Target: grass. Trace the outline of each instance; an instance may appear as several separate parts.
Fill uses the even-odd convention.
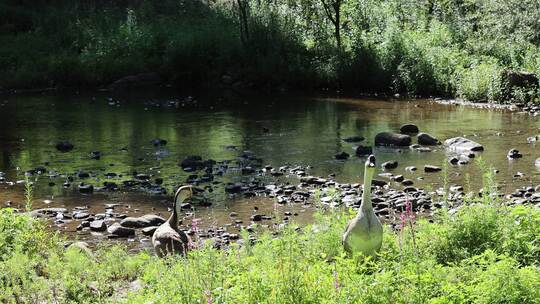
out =
[[[226,250],[213,249],[211,243],[191,252],[187,258],[159,259],[148,252],[130,254],[121,246],[102,246],[91,255],[76,248],[64,248],[62,238],[46,231],[42,222],[8,209],[0,210],[0,301],[4,303],[111,303],[115,302],[136,303],[540,303],[540,210],[527,206],[508,207],[491,201],[485,196],[451,214],[441,209],[433,223],[410,216],[405,217],[409,222],[396,232],[385,226],[384,244],[379,256],[374,259],[346,256],[340,243],[343,228],[353,212],[332,210],[321,211],[313,224],[296,231],[294,223],[281,230],[278,237],[263,232],[254,243],[243,241]],[[129,286],[135,281],[145,288],[130,291]],[[249,233],[243,231],[243,240],[249,240]]]

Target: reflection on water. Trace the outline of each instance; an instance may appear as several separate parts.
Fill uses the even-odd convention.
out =
[[[26,170],[41,166],[56,172],[69,174],[81,171],[90,172],[90,181],[97,184],[104,182],[104,173],[113,172],[123,176],[117,180],[132,178],[134,172],[148,173],[164,179],[164,186],[170,194],[172,188],[185,181],[189,173],[183,172],[178,163],[187,155],[201,155],[204,159],[225,160],[233,159],[245,150],[249,150],[272,166],[290,165],[312,165],[312,175],[326,176],[334,172],[337,182],[361,182],[363,160],[354,156],[346,161],[334,160],[333,155],[341,150],[354,155],[354,144],[345,143],[341,138],[352,135],[361,135],[367,138],[363,144],[371,144],[376,133],[389,130],[398,130],[402,123],[415,123],[420,129],[443,140],[451,137],[464,135],[483,144],[486,148],[482,155],[485,161],[500,170],[498,177],[507,191],[522,185],[536,185],[539,181],[538,173],[534,166],[534,160],[539,156],[536,145],[527,144],[526,137],[538,134],[538,118],[522,114],[498,110],[480,110],[466,107],[440,105],[425,101],[399,101],[301,98],[295,97],[200,97],[196,104],[176,102],[176,98],[185,97],[173,92],[136,92],[127,96],[114,96],[112,103],[105,93],[90,95],[18,96],[0,99],[0,171],[6,172],[6,181],[22,180]],[[41,175],[37,189],[38,201],[54,198],[54,204],[73,206],[88,204],[100,209],[104,202],[119,201],[135,205],[140,212],[165,212],[167,198],[125,193],[107,195],[81,196],[74,189],[63,189],[61,179],[50,180]],[[379,163],[396,158],[400,165],[395,172],[415,181],[415,186],[435,189],[442,185],[442,174],[425,174],[420,170],[414,173],[404,171],[405,166],[442,165],[448,157],[443,147],[434,147],[433,152],[422,153],[404,149],[399,150],[378,148],[374,150]],[[227,217],[230,211],[252,210],[248,202],[261,199],[236,200],[228,198],[222,191],[213,195],[214,207],[209,209],[214,217]],[[466,166],[449,168],[449,180],[476,189],[481,188],[481,176],[477,165],[471,164]],[[22,201],[22,187],[0,184],[0,201]],[[70,140],[76,148],[68,153],[59,153],[54,146],[59,140]],[[507,161],[506,154],[510,148],[517,148],[525,155],[521,160]],[[167,139],[166,147],[156,148],[149,142],[155,138]],[[101,151],[101,160],[90,159],[90,151]],[[525,173],[523,178],[513,178],[517,171]]]

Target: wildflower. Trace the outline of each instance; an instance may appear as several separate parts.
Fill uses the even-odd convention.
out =
[[[214,303],[214,299],[213,298],[210,290],[205,290],[204,293],[205,298],[207,302],[207,304],[211,304]]]

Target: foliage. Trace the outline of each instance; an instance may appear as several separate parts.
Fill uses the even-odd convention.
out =
[[[0,261],[0,298],[7,303],[40,301],[90,303],[100,302],[159,303],[407,303],[540,303],[540,211],[532,207],[518,206],[510,208],[484,200],[458,209],[454,214],[443,211],[433,223],[423,220],[405,225],[395,232],[386,226],[383,247],[378,258],[347,257],[342,248],[340,240],[344,225],[351,216],[349,211],[328,210],[316,215],[315,223],[299,230],[292,224],[282,229],[277,238],[266,232],[260,235],[255,243],[251,243],[247,232],[242,233],[244,241],[233,245],[227,250],[216,250],[209,242],[202,248],[191,252],[187,258],[178,257],[162,260],[145,252],[130,254],[122,247],[102,246],[91,255],[76,248],[61,249],[58,238],[54,243],[41,238],[28,242],[36,233],[48,235],[36,221],[7,209],[0,211],[0,222],[2,257]],[[145,288],[129,290],[135,280]]]
[[[506,68],[540,73],[538,3],[534,1],[503,0],[487,1],[410,0],[316,1],[295,0],[259,1],[248,0],[236,1],[134,1],[59,1],[53,6],[44,2],[6,1],[0,5],[0,41],[5,47],[0,50],[0,88],[60,85],[82,86],[107,84],[123,76],[148,71],[157,71],[175,84],[194,86],[216,87],[225,75],[232,78],[233,83],[260,88],[288,87],[311,88],[329,87],[367,92],[405,93],[417,95],[441,95],[478,101],[503,102],[510,100],[525,102],[537,99],[538,91],[516,87],[512,92],[503,92],[500,72]]]

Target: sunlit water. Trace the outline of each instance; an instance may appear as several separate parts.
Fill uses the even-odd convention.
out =
[[[159,196],[141,193],[121,192],[80,195],[75,187],[62,188],[65,177],[50,179],[44,174],[37,180],[34,207],[88,206],[93,213],[103,212],[105,203],[118,202],[124,205],[116,211],[129,214],[161,213],[166,216],[173,188],[184,182],[189,174],[177,165],[187,155],[197,155],[218,161],[234,159],[245,150],[251,151],[265,163],[277,167],[287,164],[313,167],[309,174],[325,177],[333,173],[338,182],[361,182],[364,160],[353,155],[355,144],[343,142],[342,138],[353,135],[362,135],[367,139],[359,144],[372,145],[374,136],[381,131],[397,131],[402,124],[411,123],[441,140],[457,136],[466,136],[484,145],[486,150],[480,154],[487,164],[498,169],[497,179],[507,193],[520,186],[536,186],[540,180],[534,161],[539,155],[536,144],[527,144],[527,137],[538,134],[539,119],[529,115],[501,110],[474,109],[470,107],[442,105],[425,100],[403,101],[291,97],[244,97],[232,95],[195,95],[197,103],[174,103],[187,97],[176,92],[145,91],[114,97],[111,104],[107,93],[24,96],[11,96],[0,99],[0,171],[4,172],[6,181],[22,181],[25,171],[40,166],[64,174],[74,174],[79,171],[90,172],[92,177],[84,182],[99,184],[106,180],[104,174],[110,171],[124,176],[113,180],[133,179],[133,172],[146,173],[162,178],[169,195]],[[297,213],[298,222],[309,222],[310,207],[285,206],[274,212],[272,199],[231,197],[218,186],[210,196],[213,206],[197,208],[194,216],[202,218],[206,225],[224,225],[232,222],[228,215],[233,210],[247,224],[255,206],[260,207],[259,213],[281,213],[290,210]],[[374,153],[379,163],[395,159],[400,166],[391,172],[414,180],[416,187],[436,189],[443,185],[443,173],[423,173],[422,168],[425,164],[442,166],[449,156],[442,145],[429,152],[419,152],[407,149],[374,148]],[[464,166],[448,166],[448,178],[451,184],[460,184],[475,191],[481,188],[481,173],[478,166],[472,163]],[[23,186],[0,183],[0,203],[10,200],[16,208],[23,205]],[[70,140],[76,148],[67,154],[56,151],[55,144],[61,140]],[[516,148],[525,156],[521,159],[509,161],[505,156],[510,148]],[[157,149],[149,142],[155,138],[167,139],[168,144]],[[334,154],[343,151],[352,155],[347,161],[334,160]],[[101,160],[90,159],[90,151],[101,151]],[[74,233],[76,224],[69,224],[60,228]],[[408,166],[416,166],[420,169],[414,173],[403,170]],[[242,178],[230,173],[224,179],[233,181]],[[525,177],[513,178],[517,172],[525,173]],[[48,206],[43,200],[52,200]]]

